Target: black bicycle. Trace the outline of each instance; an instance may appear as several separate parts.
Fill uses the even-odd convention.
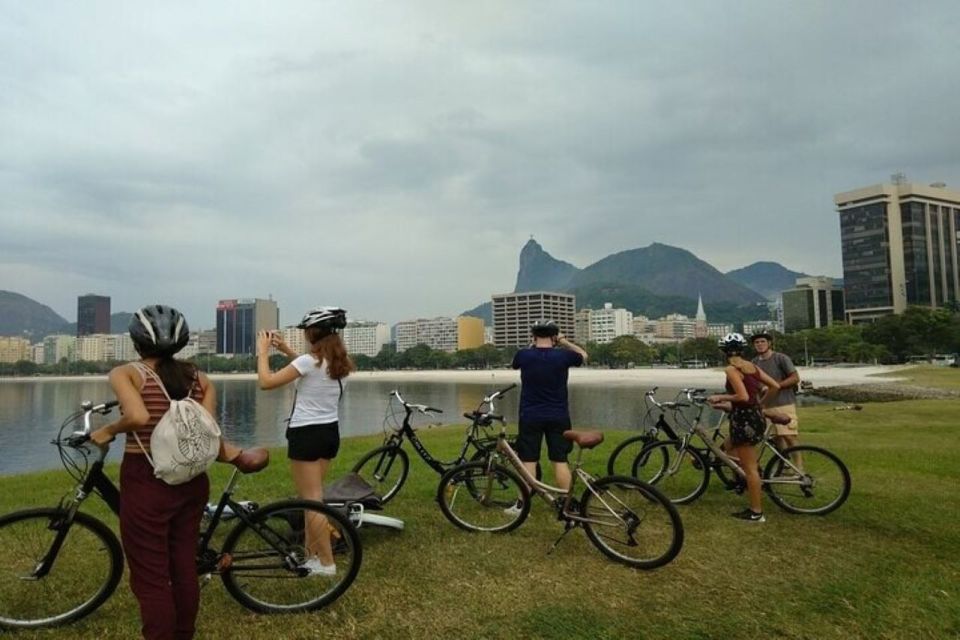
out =
[[[102,471],[107,450],[88,444],[92,414],[108,415],[117,401],[97,405],[82,403],[82,410],[66,420],[52,444],[56,445],[65,468],[78,483],[74,491],[63,498],[57,507],[22,510],[0,517],[0,627],[37,628],[68,624],[93,612],[111,596],[122,577],[124,560],[120,543],[111,528],[78,508],[92,494],[97,494],[115,514],[119,512],[119,490]],[[231,499],[238,480],[238,470],[234,470],[216,506],[204,521],[197,549],[197,571],[204,576],[219,575],[228,593],[242,605],[259,613],[311,612],[334,601],[348,589],[361,567],[362,549],[357,532],[345,516],[323,504],[306,500],[287,500],[259,506]],[[337,570],[332,576],[311,570],[307,562],[308,552],[321,536],[329,536]],[[217,539],[218,548],[212,547],[220,522],[229,517],[236,523]],[[83,428],[75,431],[72,427],[82,416]]]
[[[456,459],[449,461],[439,461],[429,453],[409,421],[414,411],[420,414],[443,413],[440,409],[420,404],[409,403],[404,400],[398,390],[390,391],[391,402],[398,401],[404,410],[403,424],[387,433],[384,444],[364,455],[355,465],[352,470],[360,475],[381,497],[381,502],[386,503],[397,495],[404,484],[409,472],[409,456],[403,448],[404,439],[409,440],[416,452],[427,465],[441,475],[449,469],[469,461],[485,460],[495,448],[497,437],[492,431],[492,421],[478,410],[462,415],[471,421],[466,432],[466,437]],[[513,384],[483,399],[480,407],[517,386]],[[515,435],[509,438],[511,445],[515,445]]]

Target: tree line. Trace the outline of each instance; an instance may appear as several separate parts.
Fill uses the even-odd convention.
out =
[[[904,314],[884,317],[871,324],[855,325],[839,325],[787,334],[774,334],[774,349],[788,354],[797,364],[811,364],[816,362],[901,364],[912,357],[960,353],[960,312],[954,309],[932,309],[924,307],[909,307]],[[632,336],[621,336],[606,344],[589,343],[585,345],[592,366],[609,367],[647,366],[656,364],[682,366],[717,366],[723,362],[715,338],[701,338],[649,345]],[[499,349],[491,345],[449,353],[421,344],[398,354],[392,344],[373,357],[357,354],[353,356],[358,370],[442,369],[486,369],[510,366],[516,348]],[[12,376],[105,374],[119,362],[72,362],[62,359],[58,364],[40,365],[25,360],[14,363],[0,363],[0,375]],[[256,358],[251,355],[227,357],[202,354],[191,359],[205,372],[256,372]],[[278,354],[270,357],[271,367],[275,370],[285,365],[288,359]]]

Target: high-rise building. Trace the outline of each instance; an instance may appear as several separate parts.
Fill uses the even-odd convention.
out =
[[[31,344],[29,340],[22,337],[0,337],[0,362],[5,363],[14,363],[24,360],[30,360],[32,356],[31,351]]]
[[[590,331],[592,310],[588,308],[583,308],[576,311],[574,323],[575,328],[574,335],[572,339],[581,344],[586,344],[593,341],[593,339]]]
[[[390,329],[385,323],[369,321],[354,321],[348,323],[342,331],[342,336],[348,353],[375,357],[390,340]]]
[[[801,330],[825,327],[835,323],[844,323],[844,291],[835,285],[831,277],[797,277],[795,288],[783,291],[781,295],[783,304],[784,332],[788,333]]]
[[[763,332],[780,331],[780,329],[777,322],[773,320],[760,320],[756,321],[743,322],[743,334],[749,339],[752,335]]]
[[[44,360],[45,364],[57,364],[64,360],[70,361],[74,360],[74,353],[77,337],[69,335],[52,335],[44,337]]]
[[[230,299],[219,301],[216,310],[216,354],[254,354],[257,331],[264,330],[277,330],[279,326],[279,311],[276,302],[271,299]]]
[[[498,348],[523,346],[530,342],[530,328],[535,321],[542,319],[552,320],[558,324],[562,334],[575,337],[575,295],[553,292],[525,292],[521,293],[497,294],[492,296],[494,343]]]
[[[837,194],[834,199],[839,214],[843,262],[846,317],[850,323],[871,321],[884,315],[903,312],[909,304],[936,307],[960,300],[960,270],[957,263],[960,250],[960,192],[946,189],[942,182],[927,186],[909,183],[901,176],[894,176],[894,182]]]
[[[77,336],[82,336],[94,334],[110,334],[110,318],[111,314],[110,297],[91,294],[87,294],[78,297],[77,330]]]
[[[453,353],[457,350],[458,342],[458,325],[455,319],[447,317],[437,317],[428,319],[424,318],[399,322],[396,326],[396,349],[398,353],[405,351],[419,344],[423,344],[435,350],[440,350]]]
[[[589,340],[598,344],[603,344],[611,342],[618,336],[633,334],[633,313],[623,308],[613,308],[612,303],[605,303],[602,309],[589,311]]]
[[[456,318],[457,326],[457,351],[462,350],[478,348],[484,344],[484,331],[485,327],[483,319],[469,316],[460,316]]]
[[[659,339],[686,339],[695,337],[696,321],[682,314],[668,314],[657,321],[656,337]]]

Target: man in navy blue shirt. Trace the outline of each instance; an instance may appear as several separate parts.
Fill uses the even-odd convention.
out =
[[[556,485],[562,488],[569,488],[572,476],[566,459],[573,445],[562,437],[563,432],[571,428],[568,403],[567,386],[569,368],[581,366],[587,359],[586,351],[559,334],[559,327],[552,320],[540,320],[531,327],[533,343],[530,347],[522,349],[515,354],[512,364],[513,368],[521,371],[521,391],[519,413],[519,432],[516,449],[518,455],[531,475],[536,476],[536,467],[540,457],[541,440],[546,437],[548,456],[553,465]]]

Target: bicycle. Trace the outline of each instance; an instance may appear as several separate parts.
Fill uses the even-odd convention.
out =
[[[666,434],[668,439],[678,439],[677,434],[666,418],[667,411],[671,411],[676,415],[682,409],[691,405],[676,401],[658,402],[656,398],[658,387],[654,386],[644,393],[644,402],[647,408],[641,423],[643,430],[639,435],[629,437],[614,448],[607,462],[607,474],[612,475],[629,475],[632,463],[638,452],[647,445],[659,439],[661,433]],[[626,461],[626,468],[618,470],[618,464],[621,459]],[[677,395],[690,391],[702,392],[703,390],[682,389]]]
[[[88,446],[92,414],[107,415],[118,403],[113,401],[97,405],[87,402],[61,425],[57,438],[52,440],[68,473],[78,482],[71,495],[67,494],[56,507],[26,509],[0,517],[0,627],[39,628],[72,623],[92,613],[112,595],[122,577],[124,560],[121,545],[112,529],[98,519],[78,509],[95,492],[113,512],[119,514],[119,489],[102,471],[108,448],[93,447],[93,456]],[[219,575],[228,593],[243,606],[260,613],[312,612],[338,599],[355,580],[363,557],[358,533],[345,517],[321,503],[298,499],[276,502],[259,507],[231,499],[239,478],[236,468],[200,534],[197,552],[197,573],[208,578]],[[311,573],[305,566],[307,522],[311,529],[326,524],[334,549],[338,572],[329,577]],[[221,521],[228,517],[237,521],[224,535],[219,551],[211,543]],[[66,433],[82,415],[83,429]]]
[[[683,547],[684,531],[680,516],[673,504],[656,489],[634,478],[622,476],[593,477],[581,467],[582,450],[593,448],[603,442],[603,433],[596,431],[565,431],[564,438],[579,445],[570,488],[564,489],[541,482],[525,468],[506,437],[506,423],[502,416],[495,415],[492,396],[484,418],[501,422],[501,430],[496,442],[495,454],[482,461],[468,462],[448,470],[442,477],[436,494],[442,512],[451,523],[465,531],[504,533],[514,530],[527,519],[531,506],[531,492],[537,494],[555,510],[558,519],[564,522],[564,531],[550,549],[555,549],[566,534],[574,528],[582,527],[590,541],[604,554],[615,561],[640,569],[653,569],[671,562]],[[586,486],[579,501],[573,496],[578,480]],[[513,469],[499,463],[504,458]],[[461,489],[469,495],[460,500]]]
[[[703,426],[701,418],[706,402],[705,396],[690,394],[690,400],[701,408],[690,429],[678,438],[650,443],[635,458],[631,475],[656,486],[676,504],[686,504],[694,501],[706,491],[712,468],[728,487],[742,494],[746,487],[745,473],[739,462],[728,455],[718,442],[719,426],[711,433]],[[831,451],[811,445],[798,445],[781,450],[774,442],[768,425],[758,457],[758,467],[768,452],[772,455],[760,473],[762,486],[773,502],[786,511],[797,514],[824,515],[837,509],[846,501],[851,489],[850,474],[843,462]],[[694,435],[704,444],[706,450],[691,445]],[[731,480],[723,474],[729,468],[735,475]]]
[[[380,495],[382,503],[386,503],[397,495],[406,481],[409,471],[409,456],[403,448],[404,439],[409,440],[415,451],[428,466],[441,475],[449,469],[466,462],[471,448],[475,449],[469,460],[484,460],[494,448],[496,437],[483,432],[493,425],[490,420],[484,420],[478,411],[462,414],[471,421],[466,432],[466,437],[456,459],[449,461],[439,461],[430,454],[410,423],[411,414],[415,411],[424,415],[431,413],[442,413],[442,409],[406,402],[396,389],[390,392],[391,402],[395,399],[404,408],[405,414],[401,425],[388,433],[382,445],[367,453],[354,465],[352,471],[359,474]],[[480,407],[491,397],[496,398],[517,386],[513,384],[496,392],[482,401]]]

